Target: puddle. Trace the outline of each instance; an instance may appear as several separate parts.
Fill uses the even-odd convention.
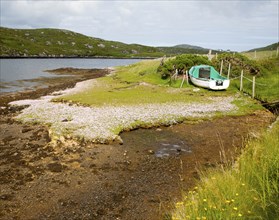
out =
[[[167,157],[175,155],[179,155],[183,153],[190,153],[192,152],[191,148],[184,143],[184,141],[180,141],[182,142],[179,144],[161,143],[161,148],[156,151],[155,154],[156,157],[161,157],[159,158]]]
[[[178,156],[180,155],[192,153],[193,149],[191,144],[189,143],[189,139],[184,132],[176,132],[173,127],[163,127],[159,129],[155,128],[149,129],[138,129],[133,131],[127,132],[122,133],[121,136],[123,140],[125,146],[129,149],[134,149],[138,151],[145,152],[154,152],[153,155],[158,158],[165,158],[173,156]]]

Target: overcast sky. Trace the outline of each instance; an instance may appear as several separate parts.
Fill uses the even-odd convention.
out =
[[[199,0],[195,1],[185,0],[176,1],[172,0],[155,0],[151,1],[147,0],[130,1],[126,0],[119,1],[97,0],[48,1],[44,0],[1,0],[1,26],[13,28],[57,28],[66,29],[81,33],[89,36],[128,43],[135,43],[153,46],[171,46],[179,44],[190,44],[215,49],[229,49],[239,51],[249,50],[253,48],[265,46],[279,41],[279,35],[278,31],[279,27],[279,0],[217,0],[213,1],[205,0]]]

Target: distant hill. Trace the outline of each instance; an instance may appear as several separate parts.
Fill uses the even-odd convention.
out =
[[[59,29],[51,29],[47,28],[39,29],[15,29],[0,27],[0,57],[102,57],[125,58],[156,57],[168,56],[185,53],[193,53],[204,54],[208,53],[208,50],[200,47],[183,44],[172,47],[153,47],[136,44],[127,44],[115,41],[109,41],[97,38],[87,36],[67,30]]]
[[[187,53],[194,54],[208,54],[208,53],[210,49],[205,48],[197,46],[186,44],[182,44],[171,47],[158,47],[159,50],[166,53],[167,54],[174,54],[172,55],[179,54]],[[221,51],[213,50],[212,49],[212,53],[218,53]]]
[[[188,49],[203,50],[208,50],[206,51],[210,50],[199,46],[197,46],[186,44],[182,44],[174,46],[176,48],[183,48]]]
[[[279,47],[279,42],[272,44],[264,47],[252,49],[246,52],[260,51],[264,51],[277,50],[278,45]]]

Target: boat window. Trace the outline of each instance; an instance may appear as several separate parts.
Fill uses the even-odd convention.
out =
[[[205,68],[200,68],[199,71],[199,78],[211,79],[210,78],[210,67],[203,67]]]

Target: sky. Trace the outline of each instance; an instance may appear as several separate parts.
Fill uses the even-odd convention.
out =
[[[124,0],[120,1],[114,0],[53,0],[49,1],[45,0],[1,0],[1,21],[0,25],[4,27],[25,29],[36,28],[55,28],[71,30],[88,36],[127,43],[134,43],[152,46],[172,46],[180,44],[189,44],[214,49],[218,49],[238,51],[243,51],[268,45],[279,41],[279,0],[170,0]]]

